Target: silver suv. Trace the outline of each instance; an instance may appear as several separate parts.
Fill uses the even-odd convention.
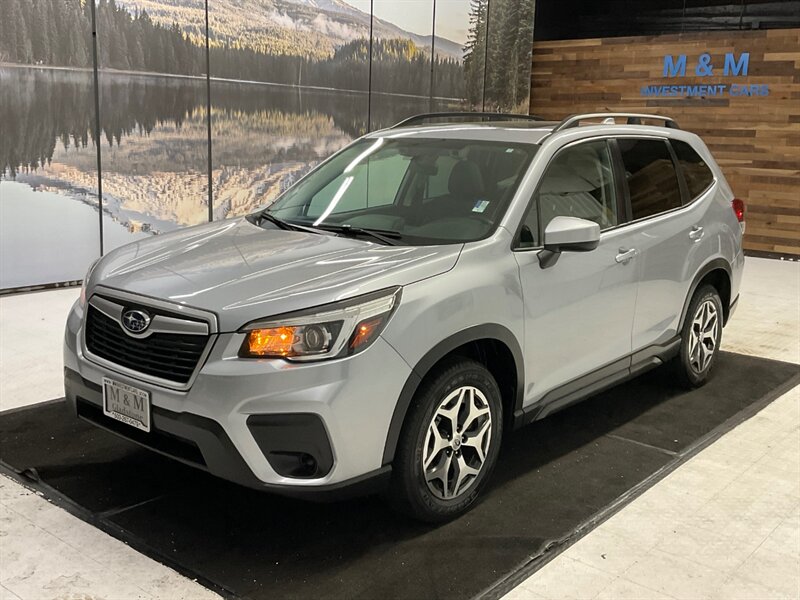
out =
[[[78,416],[147,447],[235,482],[284,494],[330,496],[382,488],[394,504],[417,518],[434,522],[466,512],[489,481],[505,431],[530,423],[650,368],[669,362],[682,384],[703,385],[715,365],[723,327],[736,306],[743,265],[744,204],[736,199],[704,143],[668,118],[650,115],[578,114],[556,124],[521,116],[425,114],[359,139],[319,165],[265,209],[244,217],[194,227],[121,247],[93,264],[67,322],[64,359],[67,398]]]

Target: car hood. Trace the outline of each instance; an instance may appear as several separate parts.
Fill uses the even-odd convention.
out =
[[[220,331],[233,331],[250,321],[323,304],[392,286],[405,285],[446,272],[455,266],[462,245],[424,246],[386,246],[358,239],[302,232],[262,228],[242,218],[198,226],[129,244],[110,253],[98,264],[91,277],[90,288],[98,285],[161,299],[213,312],[218,316]]]

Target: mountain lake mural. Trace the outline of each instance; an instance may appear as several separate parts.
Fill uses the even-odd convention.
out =
[[[388,126],[412,114],[434,110],[494,110],[527,112],[534,0],[521,3],[504,0],[406,0],[400,3],[382,0],[360,0],[208,0],[208,61],[206,57],[205,0],[96,0],[93,7],[89,0],[2,0],[0,8],[0,290],[82,279],[89,263],[102,252],[137,239],[204,222],[244,214],[269,203],[318,162],[365,132]],[[92,31],[97,30],[98,86],[94,85]],[[102,171],[102,206],[99,201],[98,144]],[[35,257],[24,240],[37,239]],[[99,107],[99,130],[95,125],[95,101]]]

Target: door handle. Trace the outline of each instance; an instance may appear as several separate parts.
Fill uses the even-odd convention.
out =
[[[699,241],[703,237],[704,233],[704,228],[700,226],[694,225],[689,234],[690,239],[695,241]]]
[[[637,253],[637,249],[633,249],[619,248],[619,254],[616,255],[615,259],[617,263],[627,264],[631,260],[635,257]]]

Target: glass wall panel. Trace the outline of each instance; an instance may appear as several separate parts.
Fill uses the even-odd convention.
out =
[[[78,0],[1,0],[0,12],[0,289],[12,288],[82,279],[87,267],[100,251],[95,150],[92,136],[93,108],[91,64],[91,11]]]
[[[490,0],[487,20],[489,49],[486,55],[486,71],[484,97],[484,106],[486,111],[514,112],[527,114],[529,109],[531,62],[535,0]]]
[[[475,104],[468,101],[467,94],[466,64],[471,64],[474,68],[476,56],[472,56],[470,42],[474,34],[473,22],[473,12],[476,18],[480,3],[467,0],[435,0],[434,32],[435,36],[434,53],[436,57],[431,82],[431,111],[461,111],[468,110]],[[435,45],[446,39],[449,43],[447,52],[441,52]],[[478,65],[482,72],[483,58],[481,54]],[[468,62],[464,60],[467,55],[471,56]],[[482,73],[479,79],[482,86]],[[476,73],[471,74],[477,80]]]
[[[392,0],[373,0],[373,21],[370,129],[374,130],[391,125],[411,115],[430,111],[432,29],[433,25],[433,0],[406,0],[399,2]],[[446,51],[448,46],[445,40],[441,40],[441,51]],[[365,7],[370,2],[362,2]]]
[[[459,30],[465,29],[463,36],[463,60],[465,108],[468,110],[483,111],[486,57],[487,21],[489,6],[488,0],[471,0],[466,4],[457,0],[438,0],[437,5],[437,18],[440,11],[439,6],[442,5],[441,12],[452,14],[453,22],[459,24]],[[463,14],[464,9],[468,12],[465,20]]]
[[[313,7],[298,3],[285,3],[279,6],[255,6],[245,14],[231,10],[231,3],[224,0],[209,0],[209,9],[212,121],[212,144],[214,219],[240,215],[271,202],[285,189],[320,161],[365,132],[368,103],[369,13],[344,3]]]
[[[95,0],[98,38],[99,88],[105,250],[144,235],[150,235],[208,221],[208,141],[206,116],[205,41],[202,33],[206,15],[201,2],[158,3],[116,2],[112,0]],[[111,235],[117,226],[127,232],[121,239]]]

